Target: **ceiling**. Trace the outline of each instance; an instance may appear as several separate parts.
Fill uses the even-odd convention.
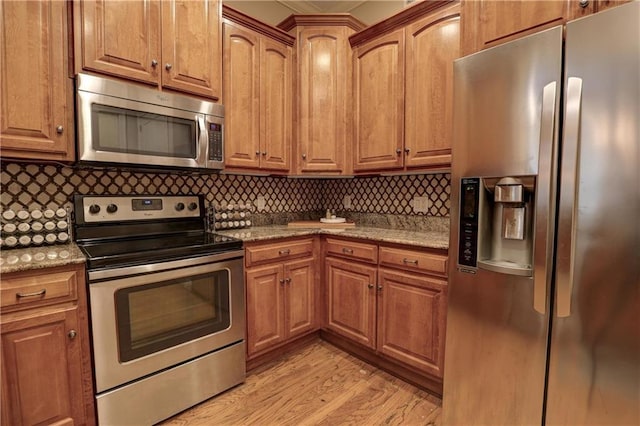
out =
[[[305,14],[322,13],[347,13],[366,2],[368,0],[345,0],[341,1],[331,0],[275,0],[279,3],[297,13]]]

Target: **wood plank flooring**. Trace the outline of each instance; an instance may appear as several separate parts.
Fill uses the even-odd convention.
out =
[[[198,405],[163,422],[162,426],[197,425],[367,425],[438,425],[441,412],[440,399],[362,361],[336,348],[324,341],[319,340],[275,362],[260,367],[249,373],[245,383]]]

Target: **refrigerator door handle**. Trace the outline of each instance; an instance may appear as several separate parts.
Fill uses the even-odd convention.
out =
[[[567,86],[566,99],[566,108],[564,130],[564,142],[562,164],[562,176],[558,222],[557,269],[556,298],[557,308],[556,312],[558,317],[568,317],[571,313],[571,301],[574,273],[576,226],[578,199],[579,160],[580,128],[582,89],[582,78],[569,77]]]
[[[556,133],[555,119],[556,115],[557,81],[553,81],[545,86],[543,90],[540,132],[540,146],[538,172],[536,211],[534,261],[534,289],[533,306],[535,310],[541,314],[546,314],[547,290],[550,286],[553,251],[553,237],[554,225],[553,220],[549,220],[555,208],[555,183]]]

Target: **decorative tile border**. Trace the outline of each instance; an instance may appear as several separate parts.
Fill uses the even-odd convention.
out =
[[[348,179],[293,179],[282,177],[263,177],[236,175],[169,172],[135,171],[34,164],[10,163],[3,162],[0,166],[0,184],[2,189],[0,201],[0,209],[30,209],[65,205],[71,202],[74,194],[109,194],[113,195],[130,194],[176,194],[187,193],[204,194],[208,203],[232,202],[237,203],[252,203],[255,209],[257,197],[261,195],[265,200],[265,208],[259,213],[295,213],[324,211],[328,208],[348,212],[445,217],[449,215],[450,174],[371,177]],[[430,198],[430,207],[427,213],[414,213],[412,205],[414,196],[425,196]],[[345,195],[351,196],[351,207],[345,210],[343,203]]]

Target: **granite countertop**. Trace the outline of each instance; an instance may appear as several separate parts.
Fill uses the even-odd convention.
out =
[[[85,263],[86,259],[84,255],[78,247],[73,243],[68,244],[3,250],[0,253],[0,272],[1,274],[61,266],[72,264],[78,264]]]
[[[285,225],[272,225],[233,230],[217,231],[217,233],[242,239],[245,242],[251,242],[310,235],[330,235],[371,240],[377,242],[404,244],[412,246],[447,250],[449,243],[449,232],[435,231],[413,231],[368,227],[359,227],[343,229],[299,228],[290,228]]]

